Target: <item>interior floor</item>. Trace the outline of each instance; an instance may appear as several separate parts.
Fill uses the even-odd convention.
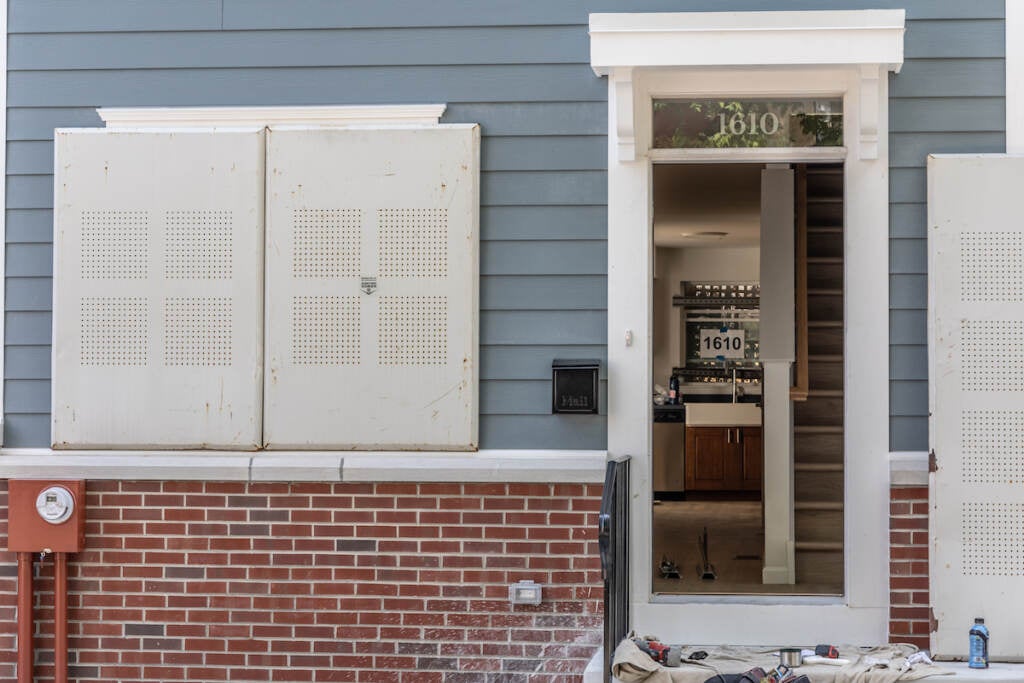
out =
[[[653,589],[655,594],[774,594],[835,595],[842,594],[843,585],[803,583],[791,585],[765,585],[761,583],[762,556],[764,539],[761,501],[676,501],[664,500],[653,506]],[[698,567],[702,565],[700,537],[706,526],[708,534],[708,559],[718,575],[715,580],[701,579]],[[663,578],[659,567],[666,557],[678,567],[680,578]]]

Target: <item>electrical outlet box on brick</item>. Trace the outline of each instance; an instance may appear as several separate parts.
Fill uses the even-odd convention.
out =
[[[8,552],[79,552],[84,547],[85,517],[85,482],[80,480],[21,480],[13,479],[8,481]]]

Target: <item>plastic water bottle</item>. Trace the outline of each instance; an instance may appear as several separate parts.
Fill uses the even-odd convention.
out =
[[[988,644],[989,638],[989,631],[985,625],[983,618],[975,618],[974,625],[970,630],[969,635],[969,668],[979,669],[988,668],[989,664]]]

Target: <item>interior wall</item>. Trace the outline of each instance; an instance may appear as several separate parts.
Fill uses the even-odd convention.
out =
[[[654,381],[667,389],[671,369],[681,364],[682,330],[679,309],[672,307],[672,296],[680,292],[679,283],[684,280],[723,281],[757,281],[760,276],[760,252],[758,246],[725,248],[707,247],[681,248],[655,247],[655,269],[653,325],[653,363]]]

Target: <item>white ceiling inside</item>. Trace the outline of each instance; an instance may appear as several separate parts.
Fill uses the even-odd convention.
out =
[[[654,200],[654,245],[667,247],[754,246],[759,245],[760,227],[760,175],[763,164],[655,164],[653,172]]]

